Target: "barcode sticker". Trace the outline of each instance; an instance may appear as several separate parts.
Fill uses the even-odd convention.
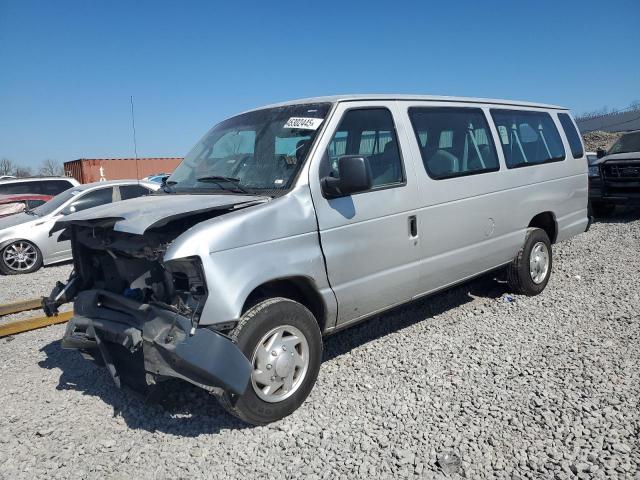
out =
[[[319,127],[323,120],[319,118],[303,117],[291,117],[285,124],[283,128],[315,130]]]

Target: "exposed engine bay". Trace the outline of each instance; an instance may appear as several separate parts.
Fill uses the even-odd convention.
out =
[[[108,227],[74,227],[71,234],[76,264],[76,273],[81,281],[77,286],[78,290],[95,289],[105,290],[147,304],[154,304],[176,312],[191,319],[196,325],[207,297],[207,291],[199,258],[195,257],[163,263],[163,256],[171,242],[181,233],[192,226],[198,219],[191,217],[176,221],[159,231],[150,231],[143,236],[118,232]]]
[[[93,215],[87,219],[76,215],[57,223],[53,230],[65,229],[59,239],[71,239],[75,269],[69,282],[66,286],[59,283],[49,299],[45,300],[46,311],[55,315],[58,305],[72,300],[78,292],[90,289],[105,290],[145,304],[153,304],[173,311],[190,319],[195,326],[198,322],[208,294],[200,259],[196,256],[164,262],[163,258],[167,249],[178,236],[199,223],[240,208],[251,206],[264,201],[261,197],[253,197],[249,202],[221,204],[220,200],[212,207],[177,214],[169,212],[160,221],[156,215],[147,227],[139,211],[133,211],[131,217]],[[119,223],[133,223],[136,228],[143,227],[142,234],[118,231]],[[159,195],[155,201],[166,199]]]

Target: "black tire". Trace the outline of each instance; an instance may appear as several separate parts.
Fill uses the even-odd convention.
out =
[[[515,293],[533,296],[542,292],[546,286],[550,277],[553,263],[551,245],[548,236],[544,230],[537,228],[528,229],[523,246],[511,263],[507,268],[507,279],[510,289]],[[541,242],[545,244],[548,255],[548,268],[543,280],[538,283],[534,282],[530,270],[530,261],[532,252],[535,246]]]
[[[247,311],[229,335],[250,361],[260,340],[273,329],[284,325],[293,326],[303,334],[309,347],[309,360],[306,373],[294,393],[289,397],[274,403],[265,401],[257,395],[251,382],[242,396],[225,393],[219,398],[221,405],[231,414],[250,424],[263,425],[282,419],[297,409],[305,400],[315,384],[321,363],[322,353],[322,338],[318,323],[312,313],[305,307],[299,303],[289,299],[277,297],[261,301]]]
[[[591,212],[595,217],[604,218],[608,217],[612,215],[615,209],[615,204],[604,202],[595,201],[591,203]]]
[[[25,274],[35,272],[43,266],[42,254],[38,247],[30,241],[24,240],[16,240],[3,247],[0,253],[0,272],[6,275],[10,275]],[[13,248],[19,248],[21,244],[24,247],[28,246],[35,254],[35,261],[30,267],[22,270],[14,268],[7,262],[6,253]]]

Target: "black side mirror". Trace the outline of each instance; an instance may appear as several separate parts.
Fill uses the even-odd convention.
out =
[[[605,156],[606,155],[606,151],[604,149],[600,148],[598,148],[596,152],[597,158],[599,159]]]
[[[323,194],[328,198],[336,198],[346,196],[371,189],[372,185],[372,176],[368,160],[365,157],[354,155],[341,156],[338,160],[338,177],[327,176],[322,179],[321,183]]]

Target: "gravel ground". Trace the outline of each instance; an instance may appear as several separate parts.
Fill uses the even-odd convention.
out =
[[[3,304],[24,300],[38,298],[42,296],[49,295],[58,280],[65,282],[73,268],[72,263],[64,263],[48,267],[43,268],[31,274],[7,276],[0,275],[0,303]],[[29,317],[34,315],[34,310],[0,317],[0,324],[10,321]],[[70,306],[65,305],[59,311],[64,311],[70,309]]]
[[[5,410],[0,419],[0,477],[7,478],[305,478],[540,478],[640,478],[640,370],[640,213],[626,213],[594,225],[590,232],[555,247],[555,263],[552,278],[544,293],[536,297],[509,297],[503,285],[485,277],[434,297],[414,303],[328,338],[318,382],[306,403],[290,417],[266,427],[249,427],[226,415],[204,392],[185,384],[170,384],[146,399],[115,389],[107,373],[82,360],[77,352],[60,350],[59,339],[65,327],[56,326],[0,340],[0,402]],[[14,279],[0,278],[3,297]]]

